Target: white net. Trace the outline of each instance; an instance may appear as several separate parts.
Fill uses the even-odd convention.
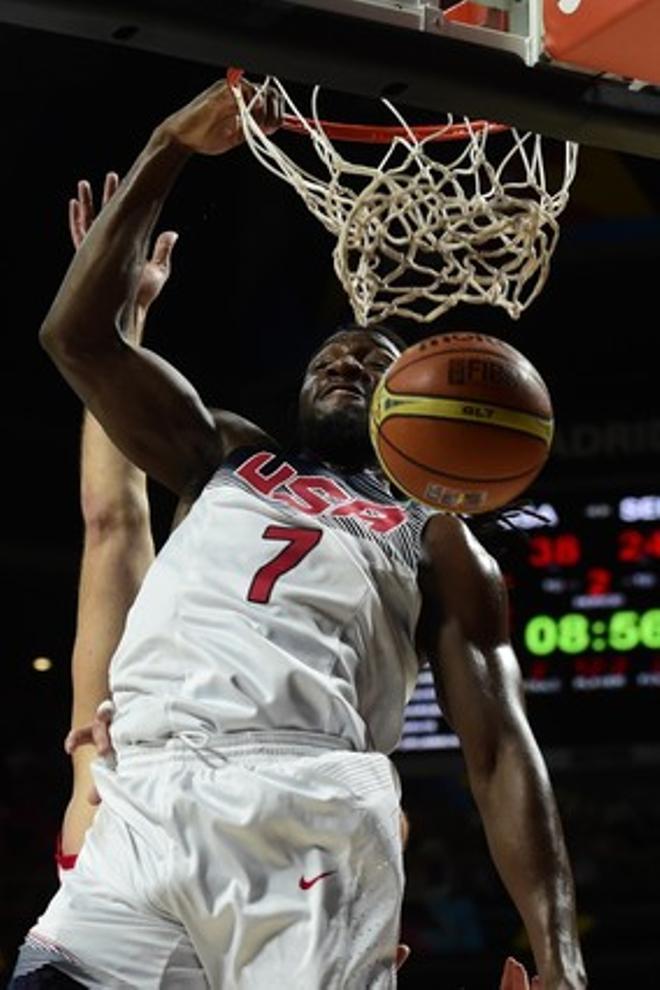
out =
[[[577,144],[567,142],[561,147],[554,192],[549,189],[544,140],[540,135],[508,128],[495,135],[462,118],[464,138],[439,144],[438,140],[457,129],[450,115],[431,137],[419,138],[390,101],[382,101],[396,118],[400,133],[392,138],[376,166],[347,161],[327,135],[318,114],[319,87],[313,91],[310,119],[302,115],[279,80],[269,77],[246,100],[239,84],[233,87],[246,140],[254,155],[265,167],[292,185],[315,216],[338,239],[333,253],[334,269],[348,297],[357,323],[364,325],[397,316],[428,324],[459,302],[500,306],[515,319],[536,298],[546,281],[559,234],[558,216],[566,206],[577,165]],[[308,135],[326,173],[317,177],[293,161],[262,128],[254,114],[267,86],[278,91],[292,123]],[[442,163],[436,149],[451,149],[450,160]]]

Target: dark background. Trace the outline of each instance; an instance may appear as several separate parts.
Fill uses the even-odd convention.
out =
[[[225,71],[123,48],[0,25],[2,237],[0,263],[4,375],[2,427],[6,507],[1,545],[5,684],[1,721],[0,890],[0,973],[11,966],[16,946],[56,885],[51,849],[69,784],[68,767],[61,751],[70,700],[68,669],[81,538],[77,485],[80,405],[38,346],[37,332],[71,256],[66,204],[81,176],[100,188],[106,169],[126,171],[154,124]],[[179,230],[172,278],[150,320],[149,342],[190,377],[208,403],[229,407],[282,433],[308,353],[348,313],[330,264],[331,240],[287,186],[263,171],[245,148],[220,159],[193,159],[177,184],[159,227]],[[542,372],[553,396],[560,433],[567,438],[578,425],[650,421],[658,415],[657,285],[660,257],[660,169],[656,161],[585,147],[550,279],[543,293],[518,322],[485,308],[455,309],[434,330],[478,329],[504,337],[527,354]],[[656,793],[659,734],[647,731],[655,711],[646,698],[643,709],[644,732],[633,709],[619,712],[629,731],[611,747],[602,726],[594,724],[593,746],[571,746],[569,729],[542,741],[552,771],[575,864],[587,956],[595,987],[654,986],[660,973],[656,936],[660,806]],[[457,755],[443,754],[422,760],[400,759],[405,798],[412,822],[406,928],[415,952],[401,986],[494,987],[501,959],[509,952],[529,958],[514,914],[494,875]],[[587,486],[596,493],[622,486],[657,492],[657,455],[650,447],[608,456],[559,450],[533,489],[540,496]],[[172,500],[157,488],[153,493],[157,539],[165,535]],[[37,674],[31,661],[42,654],[53,660],[52,670]],[[294,154],[306,159],[298,138],[282,137]],[[431,329],[398,327],[413,341]]]

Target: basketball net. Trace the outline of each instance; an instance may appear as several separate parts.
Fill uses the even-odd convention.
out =
[[[543,289],[559,234],[558,218],[568,202],[570,186],[576,171],[578,145],[565,142],[555,192],[549,189],[542,135],[463,118],[458,125],[450,114],[438,127],[413,128],[387,99],[382,101],[398,123],[390,128],[329,124],[318,117],[319,86],[313,89],[310,118],[303,116],[279,80],[270,76],[250,90],[253,95],[245,98],[237,69],[228,74],[248,146],[262,165],[294,187],[310,211],[337,240],[333,253],[334,269],[347,295],[358,325],[366,325],[396,316],[427,324],[460,302],[503,307],[515,320]],[[268,88],[279,94],[285,111],[283,127],[307,134],[325,171],[319,177],[294,162],[263,130],[254,114]],[[346,160],[331,139],[386,143],[385,151],[376,167]],[[450,161],[442,163],[430,149],[450,148]]]

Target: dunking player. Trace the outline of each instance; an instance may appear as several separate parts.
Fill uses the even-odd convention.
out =
[[[73,697],[71,728],[65,743],[73,762],[73,787],[57,842],[56,861],[60,872],[74,868],[86,832],[94,819],[98,797],[92,778],[91,763],[99,755],[111,755],[112,749],[109,731],[113,709],[109,703],[108,670],[110,659],[119,641],[129,608],[155,555],[145,474],[123,456],[88,411],[83,416],[80,468],[81,507],[84,526],[84,539],[79,581],[76,632],[71,666]],[[151,258],[144,264],[133,304],[123,321],[123,333],[138,345],[142,340],[147,314],[170,276],[171,254],[178,235],[169,230],[158,236]],[[69,227],[75,249],[79,248],[96,215],[91,187],[86,180],[79,181],[77,196],[69,201]],[[22,954],[22,967],[33,984],[35,961],[43,983],[58,976],[43,958],[39,945],[29,941]],[[105,205],[117,189],[118,176],[111,172],[106,175],[101,203]],[[406,945],[397,946],[398,969],[410,954]],[[401,813],[402,838],[407,835],[409,825],[405,813]],[[180,521],[188,507],[185,503],[177,509],[176,520]]]
[[[301,449],[284,455],[261,429],[230,413],[214,420],[189,383],[156,355],[127,343],[116,330],[121,311],[130,304],[153,227],[172,184],[191,153],[218,154],[241,142],[232,94],[218,83],[160,124],[75,256],[42,329],[42,340],[61,372],[128,457],[179,495],[200,497],[150,568],[111,666],[117,768],[96,770],[103,803],[77,862],[34,930],[57,968],[85,986],[258,988],[283,985],[348,990],[392,986],[402,881],[396,780],[386,755],[398,741],[404,702],[414,684],[419,656],[431,659],[444,708],[461,738],[470,780],[497,867],[525,922],[544,990],[566,990],[586,986],[575,924],[573,884],[551,787],[523,711],[518,669],[508,641],[505,598],[497,568],[460,522],[396,500],[374,467],[366,427],[369,397],[381,373],[398,354],[397,344],[379,330],[341,332],[329,339],[309,364],[300,397]],[[277,124],[267,105],[262,111],[267,124]]]
[[[77,626],[72,661],[73,702],[72,727],[66,743],[73,756],[73,792],[65,813],[56,861],[62,872],[73,868],[96,809],[89,796],[94,790],[90,767],[99,747],[108,752],[111,744],[105,728],[111,715],[107,708],[97,717],[100,703],[108,698],[108,664],[122,633],[128,609],[154,556],[145,475],[121,454],[89,412],[85,412],[82,435],[80,472],[84,541],[79,584]],[[177,236],[169,230],[158,237],[151,257],[144,264],[133,302],[124,315],[122,330],[128,339],[140,344],[148,311],[169,278],[171,254]],[[52,983],[58,977],[45,958],[37,935],[32,935],[24,948],[15,985]],[[70,201],[69,226],[75,248],[79,248],[96,215],[89,182],[80,180],[77,197]],[[117,189],[117,174],[107,173],[102,200],[104,206]],[[407,947],[399,945],[396,958],[399,967],[408,955]],[[179,506],[177,520],[184,516],[186,506]]]
[[[84,540],[79,582],[76,633],[72,658],[73,702],[71,728],[65,743],[73,762],[73,786],[58,840],[56,860],[60,871],[73,869],[86,832],[92,822],[98,801],[90,764],[99,755],[111,755],[112,749],[109,728],[113,711],[109,701],[108,671],[110,659],[119,641],[129,608],[155,555],[145,474],[123,456],[88,411],[83,417],[80,469],[81,507],[84,525]],[[144,264],[133,303],[122,322],[125,336],[137,344],[142,342],[148,312],[170,276],[172,251],[178,235],[171,230],[158,235],[151,258]],[[74,247],[78,250],[95,217],[93,194],[89,182],[80,179],[76,197],[69,201],[69,227]],[[105,205],[117,189],[118,177],[113,171],[106,175],[101,204]],[[409,955],[408,946],[398,945],[396,961],[399,969]],[[409,826],[405,814],[401,812],[402,841],[404,846]],[[190,506],[180,503],[175,518],[178,523]],[[23,952],[24,966],[29,967],[30,951]]]

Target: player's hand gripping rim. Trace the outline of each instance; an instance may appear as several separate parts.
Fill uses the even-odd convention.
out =
[[[243,129],[231,85],[224,79],[216,82],[186,105],[166,118],[156,129],[154,137],[165,136],[192,152],[208,155],[218,155],[244,142]],[[281,97],[270,88],[264,88],[255,98],[255,86],[242,80],[240,84],[245,102],[251,102],[251,113],[266,133],[272,133],[281,126],[282,118]]]

